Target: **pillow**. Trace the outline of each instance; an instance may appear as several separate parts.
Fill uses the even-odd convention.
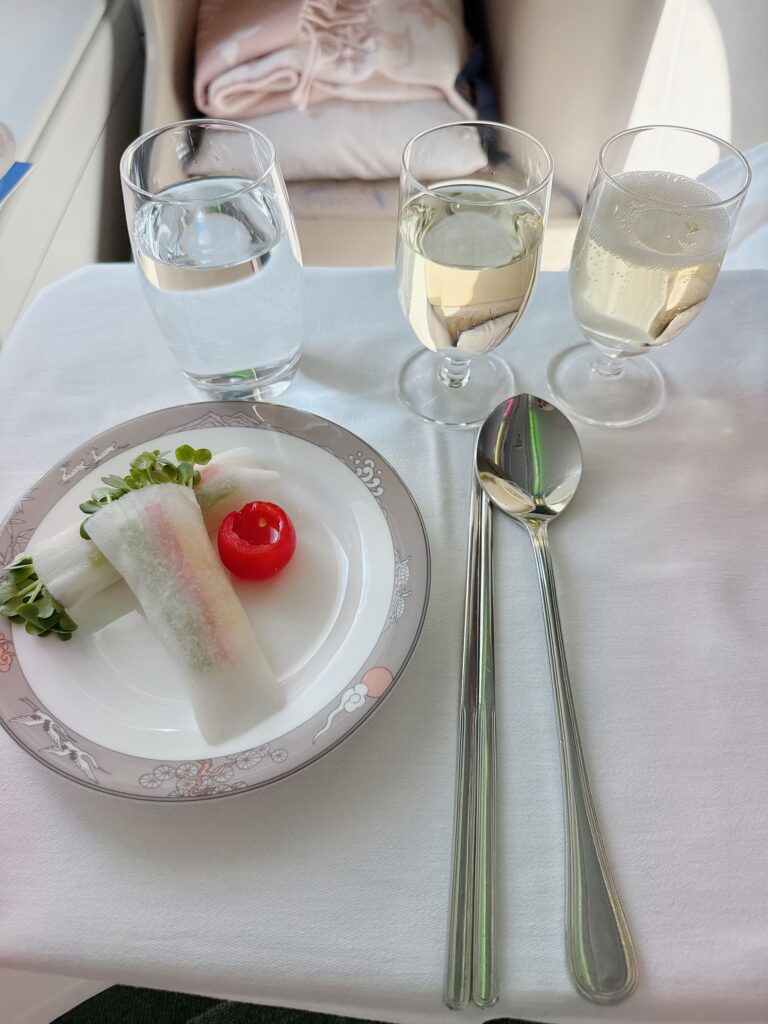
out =
[[[319,180],[289,183],[288,193],[292,211],[297,220],[323,220],[330,219],[391,221],[397,219],[399,202],[399,182],[395,179],[380,181],[346,180]]]
[[[264,134],[273,142],[284,178],[288,181],[327,179],[356,179],[373,180],[399,177],[404,146],[415,135],[430,128],[460,120],[455,109],[443,98],[394,102],[333,100],[311,106],[304,111],[288,110],[242,120]],[[436,150],[431,173],[436,177],[454,177],[470,173],[486,165],[487,159],[478,141],[472,136],[460,148],[453,142],[441,152]]]

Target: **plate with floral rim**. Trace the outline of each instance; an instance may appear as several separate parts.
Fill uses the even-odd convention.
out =
[[[391,465],[365,441],[330,420],[289,407],[264,403],[202,402],[165,409],[127,421],[89,440],[49,470],[16,504],[0,527],[0,565],[6,565],[29,545],[70,525],[80,517],[78,507],[105,474],[125,474],[132,458],[145,449],[171,450],[183,442],[219,453],[238,446],[254,449],[263,465],[281,473],[270,494],[256,496],[282,505],[294,521],[298,538],[295,558],[279,576],[263,585],[232,581],[286,696],[285,708],[246,734],[216,746],[207,743],[196,726],[180,669],[162,647],[121,581],[102,593],[91,627],[77,630],[69,642],[31,636],[18,626],[0,620],[0,725],[38,762],[74,781],[101,792],[152,801],[205,800],[254,789],[290,775],[326,754],[370,716],[399,679],[421,634],[429,594],[430,560],[426,531],[414,499]]]

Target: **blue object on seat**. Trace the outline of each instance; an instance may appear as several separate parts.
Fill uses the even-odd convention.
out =
[[[14,162],[4,176],[0,177],[0,205],[12,193],[21,181],[32,168],[33,164],[26,162]]]

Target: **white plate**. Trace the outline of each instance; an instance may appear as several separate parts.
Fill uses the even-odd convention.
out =
[[[21,501],[2,528],[2,546],[9,559],[33,539],[50,535],[78,520],[78,506],[107,473],[124,474],[136,453],[155,446],[169,451],[183,442],[221,452],[234,447],[252,447],[266,466],[281,472],[280,485],[257,497],[282,504],[295,523],[298,541],[295,557],[279,578],[264,584],[236,583],[238,592],[286,695],[286,708],[247,734],[213,747],[199,733],[187,698],[183,676],[141,615],[134,610],[90,633],[83,626],[66,645],[54,637],[39,639],[14,626],[12,644],[0,633],[0,667],[8,661],[0,705],[0,719],[14,738],[43,762],[74,779],[110,792],[147,798],[207,797],[252,788],[288,774],[327,751],[368,714],[402,671],[418,636],[426,609],[430,562],[423,525],[409,492],[386,462],[360,439],[328,421],[283,406],[237,403],[201,403],[165,410],[125,423],[88,443],[47,474]],[[131,608],[130,594],[121,582],[94,600],[90,613],[107,621],[118,611]]]

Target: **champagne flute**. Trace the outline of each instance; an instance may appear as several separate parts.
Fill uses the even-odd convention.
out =
[[[651,361],[630,359],[671,342],[698,315],[716,280],[752,173],[740,151],[717,137],[692,129],[662,125],[629,129],[610,138],[601,148],[575,239],[569,278],[571,299],[576,318],[589,344],[580,344],[559,354],[548,367],[549,391],[564,410],[585,423],[618,427],[639,423],[654,415],[663,405],[665,389],[662,374]]]
[[[400,374],[400,396],[408,407],[426,420],[448,425],[467,426],[481,422],[498,403],[515,390],[510,368],[503,360],[488,353],[506,339],[524,312],[536,279],[552,180],[552,160],[545,147],[532,136],[507,126],[484,121],[443,125],[416,135],[405,147],[402,164],[396,265],[401,306],[424,350],[409,358]]]

